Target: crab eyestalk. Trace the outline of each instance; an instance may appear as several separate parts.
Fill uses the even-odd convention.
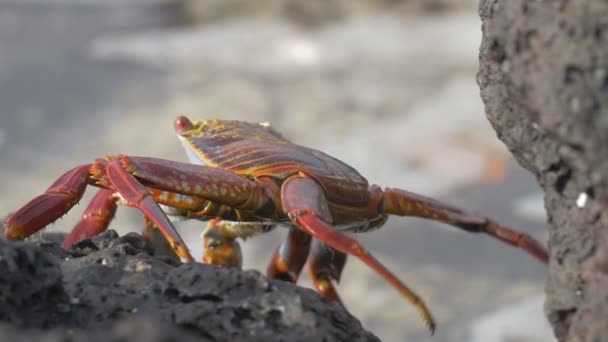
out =
[[[192,123],[187,117],[183,116],[180,116],[175,119],[174,124],[174,128],[176,132],[181,134],[182,133],[191,129],[192,127]]]

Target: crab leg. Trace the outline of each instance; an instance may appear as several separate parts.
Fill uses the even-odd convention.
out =
[[[545,248],[537,241],[527,234],[513,229],[502,226],[488,218],[465,212],[457,208],[439,202],[433,199],[403,190],[399,189],[388,188],[384,190],[381,210],[385,213],[403,216],[413,216],[426,218],[446,223],[472,233],[485,233],[508,244],[519,247],[545,264],[548,262],[548,254]]]
[[[311,236],[296,228],[290,228],[287,236],[283,243],[276,249],[267,268],[267,276],[271,278],[285,280],[295,284],[308,257],[311,241]]]
[[[342,302],[334,286],[332,281],[339,282],[342,272],[347,260],[347,255],[331,247],[317,239],[314,239],[311,249],[310,256],[307,263],[307,272],[312,281],[315,288],[322,297],[329,302],[335,302],[342,303]]]
[[[113,218],[116,212],[118,198],[113,191],[106,189],[100,189],[92,199],[83,213],[81,219],[78,223],[66,237],[60,246],[65,249],[70,247],[74,244],[84,239],[95,236],[106,230],[110,222]]]
[[[156,256],[163,257],[173,260],[178,261],[179,257],[173,250],[165,237],[161,232],[159,228],[146,216],[144,216],[144,226],[142,230],[142,236],[146,242],[146,247],[148,252]]]
[[[290,228],[288,235],[284,242],[274,252],[272,259],[267,268],[267,277],[296,283],[305,264],[307,265],[307,272],[317,292],[328,302],[337,302],[342,303],[338,294],[333,284],[332,280],[339,281],[341,274],[346,262],[346,255],[328,246],[317,239],[311,239],[311,236],[299,229],[295,228]]]
[[[151,222],[153,222],[159,230],[165,237],[171,247],[180,258],[184,261],[194,261],[186,245],[165,214],[160,207],[155,201],[153,197],[141,183],[127,171],[118,159],[109,161],[106,167],[106,173],[108,180],[116,189],[119,194],[129,205],[137,208],[143,212]]]
[[[125,200],[131,205],[139,208],[160,231],[165,237],[178,256],[188,260],[193,260],[185,245],[156,201],[163,202],[162,196],[163,192],[179,194],[179,200],[171,205],[177,204],[182,200],[185,207],[189,206],[192,199],[196,207],[204,203],[200,198],[225,205],[245,210],[255,210],[264,207],[269,201],[262,187],[255,183],[230,172],[223,170],[206,166],[175,162],[156,158],[138,157],[131,157],[120,155],[111,159],[106,168],[107,178]],[[156,199],[145,187],[153,188],[161,191],[151,191],[156,195]]]
[[[115,191],[101,188],[89,203],[82,215],[81,219],[66,237],[60,246],[63,248],[69,248],[76,243],[80,241],[97,235],[106,230],[115,215],[120,198]],[[182,211],[175,209],[181,214],[183,210],[199,210],[207,205],[210,201],[193,196],[182,195],[149,188],[147,190],[154,198],[156,202],[170,205],[180,208]],[[156,249],[156,244],[152,242],[157,240],[155,236],[158,235],[164,240],[163,234],[155,234],[158,230],[149,219],[145,217],[145,228],[143,234]],[[166,246],[166,241],[158,242],[160,244],[164,243]],[[165,211],[168,215],[174,213]]]
[[[424,301],[387,269],[376,259],[355,239],[341,232],[331,225],[331,217],[325,196],[321,187],[313,179],[294,176],[284,182],[281,189],[283,207],[292,222],[307,233],[327,244],[327,245],[344,253],[354,255],[379,274],[399,291],[402,295],[416,307],[433,334],[435,327],[434,320]]]
[[[72,208],[82,197],[88,184],[89,170],[93,164],[84,164],[76,167],[68,171],[61,176],[42,194],[34,198],[16,212],[6,221],[5,225],[4,238],[7,240],[20,240],[33,234],[59,218]]]
[[[118,156],[123,169],[139,180],[142,180],[145,186],[184,195],[191,195],[232,207],[247,210],[254,210],[262,208],[269,200],[262,187],[258,184],[226,170],[205,166],[145,157],[138,157]]]

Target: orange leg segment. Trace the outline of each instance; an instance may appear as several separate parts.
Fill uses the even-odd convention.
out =
[[[446,223],[472,233],[484,233],[506,243],[520,248],[545,264],[548,262],[548,253],[544,246],[527,234],[513,229],[502,226],[488,218],[465,212],[457,208],[439,202],[433,199],[400,189],[386,188],[383,194],[383,207],[382,209],[384,213],[402,216],[412,216],[426,218]]]
[[[271,278],[284,280],[296,283],[309,254],[311,239],[309,235],[298,229],[290,228],[287,236],[285,240],[274,252],[272,259],[267,268],[267,276]]]
[[[417,308],[432,334],[435,328],[435,321],[423,300],[378,261],[355,239],[341,232],[331,225],[331,217],[323,190],[314,180],[295,176],[286,180],[281,188],[283,207],[292,222],[307,233],[327,244],[327,245],[344,253],[353,255],[357,257],[380,275],[393,286],[411,303]]]
[[[307,264],[307,272],[313,283],[318,293],[328,302],[337,302],[343,304],[332,281],[339,282],[342,271],[346,263],[347,255],[337,250],[330,247],[326,244],[315,238],[312,244],[310,255]]]

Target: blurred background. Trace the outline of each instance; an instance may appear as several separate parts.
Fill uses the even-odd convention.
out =
[[[372,183],[401,188],[424,194],[495,218],[546,242],[545,217],[541,193],[530,174],[518,167],[487,122],[475,80],[481,24],[474,0],[336,0],[314,1],[280,0],[253,1],[241,0],[0,0],[0,217],[10,213],[43,190],[66,169],[108,154],[124,153],[187,161],[171,124],[176,116],[267,121],[292,141],[320,149],[354,166]],[[416,219],[392,218],[383,229],[360,236],[362,243],[425,299],[438,320],[438,332],[431,338],[413,308],[390,287],[357,260],[350,258],[339,289],[349,310],[384,341],[554,341],[542,311],[545,268],[524,253],[486,237],[464,233],[447,226]],[[264,270],[273,249],[285,233],[281,229],[245,242],[245,267]],[[133,209],[122,207],[112,227],[123,233],[142,229],[141,215]],[[201,222],[183,222],[178,227],[195,254],[200,257]],[[69,230],[83,208],[82,204],[48,230]]]

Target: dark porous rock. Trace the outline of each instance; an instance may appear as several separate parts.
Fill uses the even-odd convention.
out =
[[[78,243],[66,252],[57,246],[62,237],[42,235],[25,242],[11,243],[0,241],[0,341],[181,341],[379,341],[376,337],[364,330],[358,321],[338,305],[325,303],[314,291],[280,281],[270,280],[256,271],[225,269],[196,263],[180,264],[172,259],[153,256],[145,252],[145,243],[141,236],[132,233],[122,237],[110,230],[101,235]]]
[[[501,138],[507,145],[521,164],[535,174],[545,194],[545,204],[549,218],[549,233],[550,261],[545,310],[559,341],[608,341],[608,2],[604,0],[565,0],[543,1],[515,0],[481,0],[479,9],[483,24],[483,40],[480,52],[480,67],[478,79],[488,118]]]

